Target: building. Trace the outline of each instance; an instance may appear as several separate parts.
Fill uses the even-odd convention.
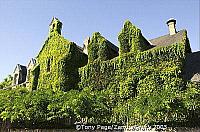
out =
[[[81,80],[80,78],[79,69],[84,66],[96,60],[107,61],[119,56],[125,53],[132,52],[136,52],[136,53],[159,47],[167,46],[181,42],[185,35],[186,41],[186,48],[185,50],[187,54],[186,60],[182,77],[190,81],[200,82],[200,52],[192,53],[187,35],[187,31],[183,30],[177,31],[176,26],[176,20],[172,18],[167,21],[167,23],[169,30],[169,34],[152,39],[148,40],[142,35],[141,30],[135,27],[131,28],[135,30],[135,36],[125,36],[126,37],[133,37],[130,42],[126,42],[125,39],[120,39],[122,43],[119,48],[106,39],[99,33],[94,33],[92,37],[89,37],[84,41],[83,48],[68,40],[62,37],[61,33],[62,27],[62,23],[58,19],[54,17],[51,22],[49,26],[49,35],[42,48],[35,59],[31,59],[27,67],[18,64],[15,69],[13,75],[14,77],[13,82],[13,86],[25,83],[27,87],[28,87],[32,90],[39,88],[52,88],[55,90],[60,89],[64,91],[67,91],[73,88],[74,89],[78,88],[78,84]],[[127,27],[124,27],[119,36],[119,38],[124,36],[125,30],[129,31],[129,26],[133,26],[130,22],[126,22]],[[131,45],[131,43],[135,43],[139,45]]]
[[[18,64],[17,64],[14,70],[13,75],[13,81],[12,85],[15,86],[26,82],[27,70],[26,66],[25,66]]]

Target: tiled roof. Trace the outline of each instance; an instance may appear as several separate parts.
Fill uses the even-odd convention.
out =
[[[162,36],[154,39],[148,40],[150,41],[152,45],[157,46],[165,46],[179,42],[182,40],[183,36],[186,31],[187,30],[180,30],[180,31],[173,35],[168,35],[170,34]]]

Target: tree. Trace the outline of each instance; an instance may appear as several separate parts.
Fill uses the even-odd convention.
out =
[[[11,88],[13,77],[10,75],[8,75],[4,80],[4,81],[0,83],[0,89],[7,88]]]

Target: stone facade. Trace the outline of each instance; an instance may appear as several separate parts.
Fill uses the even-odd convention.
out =
[[[14,86],[24,83],[26,81],[27,71],[27,67],[19,64],[17,64],[14,70],[13,75],[13,81],[12,85]]]

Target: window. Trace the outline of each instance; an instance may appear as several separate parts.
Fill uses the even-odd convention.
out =
[[[47,64],[47,72],[50,72],[50,65],[51,61],[52,60],[48,59]]]
[[[56,28],[55,27],[55,24],[54,23],[52,29]]]

